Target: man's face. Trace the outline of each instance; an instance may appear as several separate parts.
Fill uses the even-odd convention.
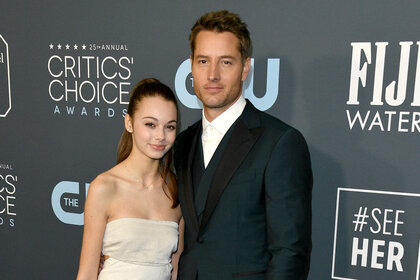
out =
[[[204,107],[204,111],[209,121],[210,121],[222,113],[234,103],[240,96],[242,89],[242,81],[246,80],[250,66],[250,60],[248,57],[243,63],[239,49],[239,40],[232,32],[226,32],[200,31],[197,36],[195,44],[194,57],[191,57],[191,64],[194,86],[194,90],[197,96],[202,102]]]

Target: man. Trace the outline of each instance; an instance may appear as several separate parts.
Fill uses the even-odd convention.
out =
[[[203,103],[203,118],[180,134],[175,145],[175,164],[177,171],[180,202],[185,223],[184,249],[179,263],[178,280],[217,280],[237,278],[250,279],[307,279],[311,246],[311,199],[312,177],[309,153],[304,138],[298,131],[279,120],[258,110],[242,96],[242,82],[246,80],[250,68],[251,42],[247,28],[238,15],[225,11],[205,13],[195,24],[190,35],[191,63],[195,94]]]

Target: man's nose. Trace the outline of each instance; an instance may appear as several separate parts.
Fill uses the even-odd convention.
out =
[[[217,63],[212,63],[209,68],[208,75],[208,79],[211,81],[216,81],[220,79],[220,74],[219,65],[218,67]]]

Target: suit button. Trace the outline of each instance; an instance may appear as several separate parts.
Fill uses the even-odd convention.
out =
[[[204,243],[204,239],[202,237],[198,237],[197,240],[197,242],[201,244]]]

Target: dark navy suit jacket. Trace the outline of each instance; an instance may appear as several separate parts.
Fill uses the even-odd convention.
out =
[[[292,280],[306,279],[309,269],[311,245],[311,205],[312,175],[310,158],[306,142],[300,132],[281,121],[257,109],[248,101],[242,114],[234,124],[225,148],[211,180],[204,210],[198,220],[194,204],[194,189],[191,170],[197,143],[201,136],[201,120],[184,131],[179,135],[175,144],[175,166],[178,178],[179,196],[182,211],[186,226],[184,251],[180,259],[178,274],[178,279],[185,280],[259,279]]]

